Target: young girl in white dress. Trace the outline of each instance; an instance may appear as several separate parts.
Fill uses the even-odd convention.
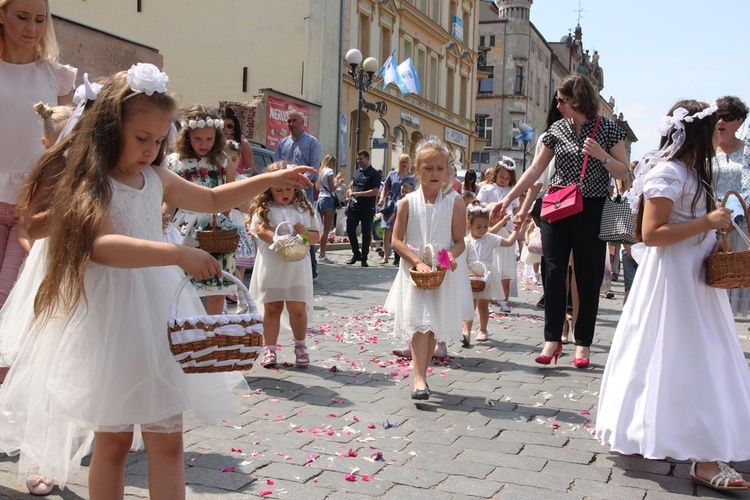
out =
[[[306,345],[306,335],[309,312],[313,310],[313,294],[312,269],[309,253],[301,260],[294,262],[284,261],[271,246],[275,244],[276,228],[283,222],[291,223],[296,234],[305,236],[311,246],[319,242],[321,226],[312,206],[302,190],[290,188],[270,188],[255,199],[250,209],[252,216],[251,231],[258,239],[258,254],[250,285],[250,293],[261,306],[264,317],[264,334],[265,352],[261,365],[269,369],[277,364],[276,352],[282,313],[286,305],[295,345],[294,351],[296,366],[307,366],[310,360]],[[284,160],[270,165],[265,172],[277,172],[286,170],[288,165]],[[290,231],[287,225],[279,234],[288,235]]]
[[[479,201],[475,201],[467,207],[467,221],[470,234],[465,237],[466,251],[466,259],[470,273],[486,276],[484,290],[473,293],[474,306],[479,316],[479,329],[476,337],[476,341],[486,341],[488,337],[489,304],[491,299],[501,293],[502,288],[501,275],[494,261],[495,249],[514,246],[519,234],[523,233],[527,221],[523,221],[519,227],[515,227],[508,237],[502,237],[490,232],[490,215],[491,207]],[[463,337],[462,342],[464,346],[470,345],[470,340],[473,319],[463,322]]]
[[[414,370],[412,399],[425,400],[430,398],[430,392],[426,381],[427,369],[437,341],[449,341],[460,338],[462,315],[456,313],[456,300],[459,292],[466,285],[467,275],[450,272],[456,269],[456,259],[464,252],[465,218],[465,205],[460,195],[445,197],[442,189],[449,177],[449,162],[453,161],[452,154],[445,144],[434,136],[416,145],[415,172],[421,184],[418,190],[401,199],[396,217],[392,239],[393,249],[402,257],[398,272],[385,304],[385,309],[395,315],[394,335],[404,340],[410,340]],[[430,272],[435,256],[426,248],[429,243],[434,249],[434,254],[446,249],[451,266],[440,286],[433,290],[425,290],[415,287],[408,271],[413,267],[422,272]]]
[[[750,416],[750,373],[738,337],[726,291],[706,285],[705,260],[717,247],[717,229],[725,230],[731,223],[729,209],[715,207],[711,168],[716,107],[690,100],[678,102],[661,122],[662,149],[647,156],[649,162],[637,172],[631,193],[636,198],[642,193],[638,209],[639,227],[646,249],[618,324],[602,381],[596,429],[596,436],[614,451],[625,454],[638,454],[649,459],[693,460],[690,474],[694,482],[717,489],[747,489],[750,485],[724,462],[750,460],[750,433],[746,430]]]
[[[499,202],[510,192],[516,181],[514,159],[504,156],[494,169],[494,177],[491,182],[481,188],[476,199],[487,204]],[[511,313],[509,299],[511,292],[511,282],[517,280],[516,257],[515,247],[510,246],[496,249],[494,257],[496,266],[501,280],[501,286],[493,298],[500,301],[499,308],[502,313]],[[508,213],[509,217],[504,226],[492,226],[496,233],[502,237],[508,237],[513,230],[512,216],[520,209],[520,202],[516,200],[509,206]]]
[[[167,77],[151,64],[139,64],[108,79],[91,109],[83,115],[75,132],[46,153],[31,172],[22,192],[21,221],[34,239],[46,237],[48,252],[41,268],[43,276],[35,296],[17,298],[33,305],[12,315],[2,316],[2,330],[24,328],[25,339],[0,393],[0,451],[20,455],[19,472],[51,477],[62,487],[94,444],[89,473],[89,493],[92,498],[121,498],[124,494],[125,467],[135,429],[140,428],[149,458],[149,489],[151,498],[184,496],[183,413],[190,410],[199,418],[214,422],[233,411],[234,401],[229,386],[230,376],[221,374],[185,375],[171,355],[165,333],[172,297],[183,275],[178,266],[201,279],[220,273],[218,262],[202,250],[164,242],[161,227],[161,201],[203,212],[223,211],[273,185],[310,185],[301,175],[305,168],[210,189],[193,184],[158,166],[163,156],[175,102],[166,92]],[[204,314],[194,292],[182,297],[181,313]],[[37,275],[23,273],[22,279],[37,279]]]

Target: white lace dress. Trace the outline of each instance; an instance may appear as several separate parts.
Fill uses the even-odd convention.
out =
[[[750,459],[750,435],[747,431],[747,423],[750,419],[750,373],[738,337],[726,291],[709,287],[706,283],[704,262],[716,242],[715,230],[673,244],[646,248],[616,331],[602,381],[596,428],[597,438],[617,452],[625,454],[639,454],[651,459],[744,461]],[[692,216],[692,201],[699,184],[683,163],[672,161],[655,166],[646,176],[643,189],[645,198],[668,198],[675,201],[669,219],[673,223],[687,221],[706,214],[705,202],[699,202]]]
[[[282,260],[275,251],[271,249],[269,244],[258,237],[258,253],[250,284],[250,293],[259,305],[270,302],[285,301],[297,301],[306,303],[308,312],[312,312],[314,303],[311,260],[309,254],[299,261],[289,262]],[[310,230],[321,232],[321,227],[318,218],[308,212],[297,209],[292,205],[284,207],[276,203],[271,203],[268,214],[270,225],[275,228],[282,222],[301,223]],[[256,225],[261,222],[256,213],[251,222],[251,232],[257,238]]]
[[[385,309],[395,315],[393,336],[410,341],[415,332],[425,333],[432,331],[438,341],[451,341],[460,339],[462,334],[462,320],[466,312],[464,304],[466,299],[470,300],[470,292],[467,269],[448,271],[442,284],[436,290],[421,290],[412,283],[409,273],[410,264],[402,258],[399,269],[385,303]],[[421,188],[416,191],[408,194],[409,214],[405,237],[405,243],[423,252],[428,242],[432,244],[437,252],[443,249],[449,249],[454,243],[451,232],[453,211],[455,196],[442,197],[434,204],[426,204]]]
[[[509,279],[513,281],[517,280],[516,251],[514,246],[507,247],[499,247],[495,249],[494,264],[501,279]],[[476,198],[484,203],[492,203],[499,202],[511,191],[512,187],[508,186],[502,187],[495,184],[491,184],[482,187]],[[513,230],[513,214],[520,206],[520,202],[516,199],[511,204],[508,209],[508,213],[511,217],[507,224],[499,230],[497,234],[502,237],[508,237]],[[504,299],[503,289],[500,288],[497,295],[493,297],[499,300]]]
[[[31,470],[52,478],[62,487],[90,449],[94,431],[113,432],[136,430],[147,432],[180,432],[183,428],[183,412],[213,424],[234,413],[233,387],[247,387],[240,373],[225,374],[185,375],[174,360],[168,347],[167,328],[170,306],[176,289],[185,274],[176,266],[121,269],[89,262],[85,277],[85,287],[88,305],[82,300],[68,317],[57,317],[45,323],[32,322],[32,307],[16,307],[17,299],[31,305],[44,269],[44,262],[34,258],[21,276],[16,286],[29,292],[28,296],[14,296],[3,311],[0,331],[22,331],[18,348],[9,351],[15,358],[7,379],[0,389],[0,451],[11,454],[20,453],[19,474],[23,476]],[[110,214],[116,233],[154,241],[163,241],[161,218],[162,184],[155,171],[149,166],[143,172],[145,184],[139,191],[112,180],[113,193]],[[186,287],[179,304],[180,317],[206,314],[193,288]],[[32,252],[45,249],[43,240],[34,245]]]
[[[728,155],[721,153],[717,153],[712,162],[717,194],[717,200],[721,201],[727,191],[734,190],[740,193],[746,203],[750,202],[750,192],[745,191],[750,184],[750,164],[746,165],[743,156],[743,148]],[[750,311],[750,288],[728,290],[732,310],[736,315],[747,316]],[[728,234],[728,241],[733,251],[743,251],[748,249],[748,244],[738,231],[733,231]],[[747,237],[748,222],[741,217],[738,225]],[[734,214],[735,218],[740,214]],[[732,203],[729,199],[728,205]]]

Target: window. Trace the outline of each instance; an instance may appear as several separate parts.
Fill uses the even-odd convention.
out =
[[[400,155],[404,154],[405,150],[405,141],[406,135],[405,131],[402,127],[398,126],[394,129],[394,136],[392,145],[391,150],[391,169],[398,169],[398,163]]]
[[[416,68],[419,81],[421,86],[426,81],[427,65],[427,56],[425,51],[423,48],[419,48],[417,54]]]
[[[536,88],[535,92],[536,94],[536,99],[537,105],[541,105],[541,83],[540,78],[537,77],[536,82]]]
[[[450,112],[454,112],[454,98],[455,76],[455,70],[450,67],[447,68],[446,91],[446,97],[445,106],[446,110]]]
[[[429,15],[429,0],[420,0],[419,5],[419,10],[426,15]]]
[[[437,104],[438,84],[438,71],[439,67],[438,58],[433,54],[431,54],[430,59],[429,76],[429,80],[427,90],[427,97],[430,102]]]
[[[461,76],[460,80],[459,111],[459,115],[463,117],[467,117],[467,104],[468,98],[467,94],[468,90],[468,77]]]
[[[359,21],[359,49],[362,54],[370,54],[370,26],[371,22],[370,18],[361,13]]]
[[[494,86],[494,78],[487,78],[479,81],[478,92],[483,93],[492,93]]]
[[[413,44],[411,40],[405,38],[403,42],[403,44],[404,52],[402,56],[402,60],[406,60],[407,58],[411,58],[413,55]]]
[[[478,117],[477,120],[477,131],[479,139],[485,139],[486,143],[485,147],[489,149],[492,147],[493,125],[493,119],[486,117]]]
[[[479,41],[480,48],[485,46],[485,36],[480,36]]]
[[[377,170],[385,169],[388,150],[388,125],[383,119],[376,119],[373,124],[372,146],[371,153],[371,165]]]
[[[438,24],[440,23],[441,11],[441,0],[431,0],[431,4],[432,8],[431,12],[430,17],[432,21]]]
[[[516,66],[514,86],[514,92],[517,94],[523,94],[524,76],[524,68],[521,66]]]
[[[454,159],[455,157],[454,164],[455,168],[457,171],[465,169],[464,168],[464,158],[465,158],[463,149],[457,147],[454,151]]]
[[[495,46],[496,38],[496,36],[495,35],[491,35],[490,38],[490,46]]]
[[[383,26],[381,29],[381,47],[380,58],[381,64],[384,64],[387,59],[391,53],[391,32],[389,28]]]

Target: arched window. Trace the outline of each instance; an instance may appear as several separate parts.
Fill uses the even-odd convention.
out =
[[[393,141],[391,149],[391,169],[398,169],[398,165],[399,157],[406,151],[405,147],[406,133],[404,129],[400,126],[396,126],[394,130],[394,134]]]
[[[377,170],[383,170],[385,174],[390,168],[386,169],[388,152],[388,125],[383,119],[378,119],[374,121],[373,126],[372,145],[370,153],[371,165]]]

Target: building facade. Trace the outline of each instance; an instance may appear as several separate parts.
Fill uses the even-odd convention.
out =
[[[392,52],[398,64],[411,57],[421,86],[419,94],[402,94],[396,85],[389,85],[384,89],[379,77],[364,96],[364,106],[367,111],[362,113],[359,147],[370,149],[373,166],[386,172],[396,166],[400,153],[414,155],[414,148],[420,139],[434,135],[447,142],[453,151],[458,169],[466,168],[475,135],[473,86],[476,76],[475,34],[478,23],[478,2],[473,0],[394,0],[388,1],[348,0],[345,16],[344,49],[358,48],[365,57],[376,56],[381,66]],[[356,136],[359,94],[352,78],[345,74],[342,102],[342,126],[347,129],[346,144],[348,163],[352,165],[357,146]],[[342,73],[350,69],[342,60]]]
[[[270,145],[284,129],[278,113],[289,107],[303,107],[309,120],[308,131],[319,138],[324,153],[336,153],[340,164],[354,164],[359,97],[343,55],[352,47],[358,47],[365,57],[373,56],[382,64],[393,51],[398,63],[411,57],[421,85],[421,93],[403,95],[394,84],[385,89],[377,82],[365,93],[360,131],[360,148],[372,149],[373,165],[389,170],[402,152],[411,153],[420,138],[434,134],[450,143],[460,168],[466,165],[473,145],[476,65],[475,36],[478,23],[477,0],[276,0],[272,2],[247,2],[240,0],[215,0],[209,4],[195,0],[50,0],[52,12],[95,28],[157,48],[164,58],[163,67],[170,77],[170,88],[178,97],[183,108],[199,101],[212,106],[227,104],[238,108],[247,137]]]
[[[575,33],[562,37],[561,42],[548,42],[530,21],[530,11],[533,0],[501,0],[496,2],[481,2],[479,9],[478,42],[478,72],[480,76],[476,90],[477,147],[472,160],[472,167],[481,170],[497,164],[501,156],[509,156],[515,159],[517,165],[523,168],[529,165],[533,158],[536,139],[545,128],[548,109],[552,106],[554,93],[562,78],[575,71],[589,76],[600,92],[604,87],[604,71],[599,65],[598,52],[590,56],[583,46],[581,26],[576,27]],[[626,147],[629,155],[631,143],[637,139],[622,115],[614,116],[614,99],[606,100],[600,96],[600,114],[617,121],[627,132]],[[533,127],[535,133],[532,141],[516,140],[523,124]]]

